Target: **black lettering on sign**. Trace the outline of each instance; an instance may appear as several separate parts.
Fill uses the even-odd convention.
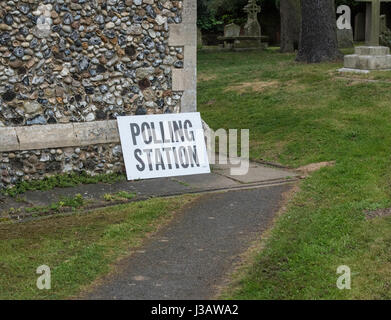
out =
[[[149,169],[151,172],[153,169],[152,161],[151,157],[152,149],[144,149],[143,152],[147,154],[147,157]]]
[[[195,144],[193,147],[193,148],[190,146],[188,146],[188,151],[190,159],[191,165],[191,167],[194,167],[195,164],[198,168],[200,166],[199,157],[198,159],[197,148]]]
[[[178,156],[176,151],[176,147],[172,147],[173,154],[174,156],[175,166],[178,170],[180,168],[179,163],[179,161]]]
[[[166,147],[168,148],[163,148],[163,150],[166,154],[167,161],[167,165],[169,169],[172,169],[172,164],[170,155],[170,151],[172,151],[172,148],[170,147]]]
[[[163,169],[161,170],[165,170],[165,165],[163,159],[162,153],[161,153],[160,149],[156,149],[155,152],[155,158],[156,170],[158,171],[160,166]]]
[[[159,123],[161,135],[163,142],[163,143],[167,143],[171,142],[170,139],[165,139],[165,133],[164,126],[164,122],[160,121]]]
[[[149,124],[147,122],[143,122],[141,125],[141,129],[143,138],[145,144],[149,144],[152,143],[152,139],[151,130]],[[146,137],[146,132],[149,135],[147,136]]]
[[[173,133],[171,134],[172,136],[172,141],[174,141],[174,134],[175,136],[175,142],[180,142],[180,141],[184,142],[185,140],[184,134],[182,126],[182,121],[178,120],[180,121],[172,121],[172,127]]]
[[[140,128],[137,124],[133,123],[131,123],[130,126],[131,133],[132,135],[133,145],[137,145],[137,142],[136,137],[140,135]]]
[[[184,123],[184,126],[186,138],[189,142],[195,141],[194,133],[191,129],[191,131],[188,129],[193,127],[191,122],[190,120],[186,120]]]
[[[163,141],[158,139],[156,135],[155,124],[153,123],[151,123],[152,134],[154,143],[162,143]]]
[[[180,163],[183,168],[188,168],[189,166],[189,158],[185,147],[181,146],[179,149],[178,154],[179,152]]]
[[[139,163],[136,167],[138,171],[144,171],[145,169],[145,165],[143,161],[140,157],[140,156],[142,153],[143,152],[139,149],[135,149],[134,154],[136,159]]]

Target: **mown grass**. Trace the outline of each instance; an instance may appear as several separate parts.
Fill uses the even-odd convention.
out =
[[[141,245],[143,240],[171,219],[176,211],[195,199],[195,196],[182,196],[165,199],[155,199],[96,210],[85,214],[80,213],[69,216],[60,216],[18,224],[0,224],[0,299],[61,299],[77,295],[99,277],[113,270],[113,263]],[[42,265],[48,265],[51,269],[51,290],[38,290],[36,284],[37,278],[36,269]]]
[[[252,159],[273,161],[293,167],[297,167],[316,162],[336,160],[335,166],[322,169],[300,183],[300,192],[289,202],[287,210],[277,221],[266,242],[266,246],[239,275],[239,279],[223,294],[223,298],[254,299],[359,299],[391,298],[391,217],[380,217],[369,221],[365,219],[364,211],[391,206],[390,190],[391,138],[391,84],[386,81],[375,82],[355,81],[356,75],[336,73],[342,63],[304,64],[295,63],[293,55],[270,50],[260,53],[223,53],[199,52],[198,106],[203,118],[213,129],[224,128],[250,129],[250,155]],[[340,290],[336,288],[337,275],[336,270],[339,265],[348,265],[352,271],[352,290]],[[391,72],[376,72],[366,77],[380,80],[391,79]]]

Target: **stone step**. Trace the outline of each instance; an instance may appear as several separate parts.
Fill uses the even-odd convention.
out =
[[[351,55],[346,55],[344,58],[344,67],[347,68],[365,70],[378,70],[391,69],[391,55],[362,55],[355,54]]]
[[[358,46],[360,47],[355,47],[355,54],[360,55],[365,55],[363,56],[372,55],[379,56],[386,55],[390,54],[390,50],[388,47],[380,46]]]

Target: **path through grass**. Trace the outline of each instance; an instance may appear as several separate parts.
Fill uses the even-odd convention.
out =
[[[344,75],[342,80],[336,71],[341,63],[328,63],[312,65],[295,63],[293,55],[279,53],[270,50],[262,53],[199,53],[198,104],[203,118],[213,129],[224,128],[250,129],[251,149],[251,159],[263,159],[294,167],[322,161],[337,161],[335,166],[322,169],[300,184],[301,191],[289,202],[287,211],[277,222],[264,250],[258,254],[248,268],[239,276],[239,280],[224,294],[224,298],[255,299],[280,299],[391,298],[391,217],[382,217],[366,220],[365,211],[391,206],[390,178],[391,150],[391,84],[384,81],[391,78],[391,72],[374,73],[369,76]],[[341,291],[336,288],[337,268],[341,265],[348,265],[352,271],[352,290]],[[379,82],[360,81],[368,78],[383,80]]]
[[[93,211],[88,213],[81,213],[68,216],[57,216],[46,219],[16,224],[0,224],[0,299],[62,299],[79,293],[82,288],[87,287],[99,277],[109,272],[117,259],[130,254],[130,252],[141,245],[142,241],[171,219],[176,212],[195,199],[194,195],[170,198],[157,199],[110,207]],[[36,268],[44,264],[51,268],[51,290],[38,290],[36,284],[37,279]]]

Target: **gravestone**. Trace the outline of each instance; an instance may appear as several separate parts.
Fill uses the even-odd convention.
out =
[[[354,46],[353,39],[353,32],[351,28],[349,29],[338,29],[337,27],[337,33],[338,47],[341,48],[351,48]]]
[[[257,5],[256,0],[249,0],[248,4],[244,7],[244,11],[247,13],[248,17],[247,16],[247,21],[244,27],[244,34],[245,36],[249,36],[260,37],[261,35],[261,29],[260,25],[258,21],[258,13],[262,11],[261,10],[260,6]]]
[[[240,33],[241,27],[233,23],[229,24],[224,27],[224,36],[227,37],[239,37],[240,35]]]
[[[355,0],[361,2],[366,2],[366,30],[365,35],[366,45],[373,46],[379,46],[380,24],[380,6],[381,2],[391,2],[391,0]]]
[[[356,13],[355,20],[354,37],[354,41],[364,41],[365,39],[365,14],[361,12],[357,14]]]
[[[240,36],[241,27],[233,23],[229,24],[224,27],[224,37],[229,38],[236,38]],[[234,47],[235,42],[237,43],[237,41],[232,42],[233,41],[225,41],[224,43],[224,47],[226,48],[230,48],[230,49]]]
[[[247,5],[243,9],[248,15],[246,23],[243,28],[244,31],[242,36],[240,33],[240,27],[234,24],[227,25],[224,32],[224,36],[219,38],[220,41],[224,41],[224,47],[228,48],[232,48],[236,50],[257,49],[263,48],[261,41],[262,38],[261,33],[261,29],[260,25],[258,21],[258,13],[262,11],[259,5],[257,5],[256,0],[249,0]]]
[[[344,56],[344,68],[339,70],[343,72],[349,71],[358,72],[368,72],[371,70],[386,70],[391,69],[391,61],[390,48],[379,46],[380,28],[380,2],[390,2],[391,0],[355,0],[362,2],[367,2],[366,10],[366,40],[367,46],[355,47],[355,54]]]
[[[190,112],[196,111],[196,95],[197,5],[196,0],[177,1],[110,1],[94,0],[66,1],[66,5],[58,5],[56,0],[47,5],[37,0],[0,1],[0,18],[3,22],[0,34],[0,50],[3,54],[0,63],[0,188],[13,185],[18,182],[40,179],[48,175],[75,172],[93,174],[119,172],[124,170],[123,161],[116,119],[118,115],[136,115]],[[31,24],[31,17],[38,18],[35,26]]]

